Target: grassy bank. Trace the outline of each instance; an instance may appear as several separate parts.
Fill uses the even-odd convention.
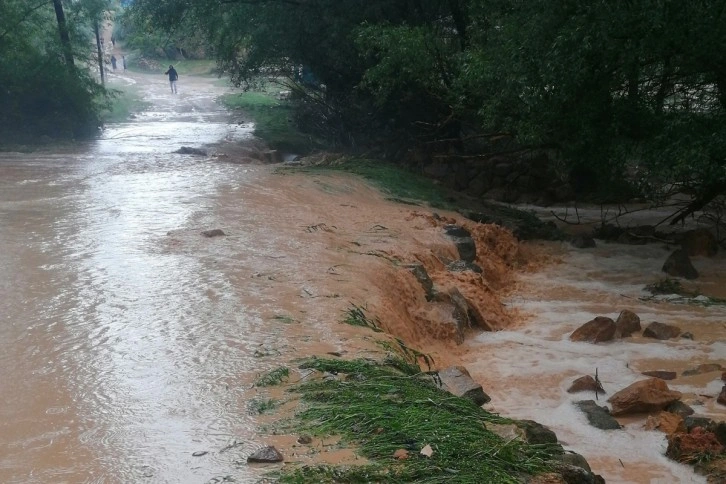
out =
[[[296,416],[294,430],[319,437],[340,436],[344,445],[355,449],[367,459],[367,464],[360,466],[307,466],[284,470],[275,476],[282,482],[295,483],[322,482],[414,482],[511,483],[522,482],[522,478],[549,470],[552,460],[563,451],[556,445],[530,445],[520,439],[504,439],[488,429],[486,425],[511,423],[511,421],[485,411],[468,400],[454,396],[438,388],[431,376],[420,371],[418,366],[397,357],[390,357],[380,363],[368,360],[308,359],[299,368],[313,370],[317,377],[310,378],[289,390],[300,395],[302,410]]]
[[[102,110],[100,114],[101,121],[105,123],[123,122],[129,119],[132,114],[141,111],[149,105],[141,97],[136,89],[132,86],[123,86],[121,87],[113,87],[110,91],[109,104],[107,108]]]
[[[273,92],[262,90],[223,95],[220,99],[221,102],[230,109],[241,112],[248,119],[255,123],[255,135],[265,141],[271,148],[290,153],[306,154],[314,147],[312,141],[306,136],[298,131],[293,122],[293,109],[289,101],[283,100],[278,100]]]

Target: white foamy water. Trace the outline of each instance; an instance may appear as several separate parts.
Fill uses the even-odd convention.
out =
[[[667,383],[670,388],[684,393],[684,400],[692,406],[697,414],[720,420],[726,419],[726,408],[714,402],[721,388],[720,371],[695,377],[681,377],[682,370],[709,362],[726,365],[726,346],[723,342],[726,331],[726,305],[703,306],[650,300],[644,286],[665,278],[660,268],[672,249],[663,245],[630,246],[599,241],[597,249],[575,249],[566,244],[551,244],[551,248],[562,261],[523,277],[521,288],[506,303],[526,315],[527,322],[521,328],[493,333],[483,333],[469,343],[471,359],[465,364],[493,398],[487,408],[511,417],[535,420],[552,428],[567,447],[584,455],[597,473],[603,475],[608,483],[700,483],[706,481],[690,468],[664,457],[667,441],[663,432],[642,430],[646,417],[623,420],[625,429],[605,431],[593,428],[573,402],[596,399],[592,393],[570,394],[566,391],[576,377],[597,374],[608,394],[599,396],[599,405],[607,405],[607,397],[635,382],[648,378],[640,372],[657,369],[676,371],[680,377]],[[643,329],[652,321],[675,325],[694,334],[694,339],[653,340],[639,336],[597,345],[570,341],[569,336],[575,329],[596,316],[609,316],[615,320],[622,309],[630,309],[640,316]],[[726,261],[721,255],[714,259],[694,258],[694,264],[703,276],[695,286],[708,295],[708,289],[721,283]]]

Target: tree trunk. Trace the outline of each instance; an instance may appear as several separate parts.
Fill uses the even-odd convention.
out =
[[[70,67],[74,67],[74,62],[71,43],[64,12],[61,0],[53,0],[59,31],[61,41],[66,64]]]
[[[97,52],[99,67],[101,82],[102,85],[105,85],[105,78],[103,56],[102,45],[100,41],[100,38],[98,21],[94,21],[94,31],[96,40]]]

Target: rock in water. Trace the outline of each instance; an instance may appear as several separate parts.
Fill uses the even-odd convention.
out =
[[[681,331],[678,327],[665,324],[657,322],[653,322],[646,328],[643,334],[644,337],[655,338],[655,339],[664,340],[677,337]]]
[[[600,384],[590,375],[586,375],[576,379],[567,391],[569,393],[575,393],[585,391],[589,391],[601,393],[606,393]]]
[[[599,316],[585,324],[573,332],[570,336],[570,340],[575,341],[583,341],[593,343],[595,343],[612,340],[615,336],[616,330],[616,324],[611,318]]]
[[[471,377],[465,367],[461,366],[454,366],[439,371],[438,374],[443,388],[454,395],[469,399],[479,406],[489,402],[491,399],[483,390],[482,386],[475,382]]]
[[[604,430],[610,430],[621,429],[621,425],[612,416],[606,407],[599,406],[595,401],[591,400],[577,401],[575,404],[586,416],[590,425],[596,428]]]
[[[682,249],[686,251],[689,256],[705,256],[712,257],[716,255],[719,247],[717,239],[709,230],[702,228],[699,229],[691,230],[684,233],[681,242]]]
[[[699,277],[699,274],[692,264],[687,252],[681,248],[673,252],[664,263],[662,270],[668,274],[675,277],[682,277],[686,279],[695,279]]]
[[[616,325],[616,332],[619,333],[620,337],[630,337],[632,333],[641,331],[640,317],[630,310],[622,310],[615,323]]]
[[[184,154],[200,156],[206,156],[208,155],[207,151],[199,148],[197,148],[182,146],[182,147],[175,151],[175,153],[180,154]]]
[[[273,446],[266,446],[256,451],[246,459],[248,463],[273,463],[282,462],[284,459],[281,453]]]
[[[671,391],[663,380],[656,378],[636,382],[616,393],[608,400],[612,406],[612,415],[616,416],[621,415],[643,413],[656,412],[665,409],[667,406],[681,398],[682,394],[676,391]]]
[[[220,229],[214,229],[210,230],[202,231],[202,235],[206,237],[213,238],[211,237],[225,236],[226,234]]]

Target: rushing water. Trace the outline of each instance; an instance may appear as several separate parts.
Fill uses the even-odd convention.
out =
[[[249,127],[229,123],[228,115],[212,102],[224,90],[209,81],[189,79],[179,85],[180,94],[172,97],[163,78],[151,79],[133,74],[116,80],[137,85],[151,107],[132,123],[109,125],[98,140],[75,149],[27,154],[0,153],[0,274],[0,483],[153,482],[204,482],[235,467],[233,456],[222,453],[194,458],[193,452],[223,448],[252,425],[232,383],[249,365],[251,351],[239,351],[266,338],[252,329],[260,317],[244,309],[217,263],[224,254],[170,250],[170,231],[192,231],[197,238],[201,230],[215,227],[215,198],[220,187],[249,184],[253,169],[204,157],[173,154],[181,145],[198,146],[223,141],[239,141],[251,137]]]

